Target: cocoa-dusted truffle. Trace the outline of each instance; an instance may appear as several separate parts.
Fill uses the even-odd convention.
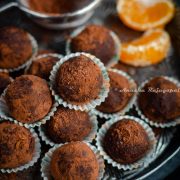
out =
[[[10,69],[11,68],[16,68],[22,65],[27,62],[27,60],[31,57],[33,52],[32,47],[32,46],[28,33],[21,29],[14,27],[5,27],[0,29],[0,68]]]
[[[62,64],[59,69],[56,78],[56,89],[58,94],[65,100],[72,103],[77,104],[83,104],[95,99],[98,98],[103,82],[103,77],[100,69],[92,60],[87,57],[83,55],[80,55],[80,56],[72,58]]]
[[[145,86],[140,94],[138,98],[139,107],[145,116],[148,118],[152,121],[156,122],[165,123],[170,121],[180,116],[180,93],[177,86],[172,82],[162,77],[156,77],[149,81]]]
[[[115,72],[109,71],[108,72],[110,79],[110,91],[107,98],[106,98],[104,102],[102,102],[100,106],[96,107],[96,109],[102,112],[107,113],[115,113],[121,110],[127,105],[131,98],[133,94],[134,93],[130,92],[131,88],[131,86],[128,80],[128,79],[121,75]]]
[[[17,120],[24,123],[32,123],[37,121],[41,119],[47,115],[52,105],[52,98],[50,90],[46,81],[36,76],[30,75],[22,75],[14,80],[9,86],[5,95],[5,99],[10,112],[11,116]]]
[[[86,52],[94,55],[100,59],[104,64],[106,64],[112,59],[115,54],[115,44],[113,39],[111,35],[110,34],[110,30],[102,26],[96,25],[88,25],[80,34],[73,38],[72,37],[71,46],[71,51],[74,52]]]
[[[5,121],[0,123],[0,168],[15,168],[25,164],[32,160],[34,151],[35,149],[35,141],[31,134],[29,130],[24,127],[18,125],[7,121]]]
[[[133,163],[140,159],[146,154],[148,150],[150,145],[147,133],[145,131],[141,125],[135,121],[127,119],[123,119],[115,123],[110,127],[105,136],[103,142],[105,150],[113,160],[117,161],[116,162],[124,164]]]
[[[55,53],[57,53],[53,50],[49,49],[42,49],[38,50],[37,56],[46,54]]]
[[[93,152],[85,143],[81,142],[73,142],[62,146],[55,150],[55,151],[52,156],[52,158],[50,164],[50,172],[52,176],[55,180],[60,180],[58,179],[64,180],[68,180],[73,179],[82,180],[86,179],[91,180],[95,180],[98,178],[99,172],[99,165],[95,155]]]
[[[0,72],[0,95],[1,95],[6,87],[10,84],[12,80],[8,73],[6,73]]]
[[[83,140],[86,136],[88,136],[91,130],[92,126],[88,113],[80,111],[77,111],[62,107],[58,107],[57,112],[56,110],[55,114],[48,123],[46,127],[48,132],[48,134],[53,141],[57,143],[63,143],[73,141],[79,141]]]
[[[50,73],[53,67],[59,59],[55,57],[53,57],[49,55],[50,56],[46,55],[48,56],[46,57],[41,58],[37,57],[38,59],[33,61],[29,68],[28,69],[26,73],[26,74],[30,74],[35,75],[47,80],[48,82],[50,74]]]

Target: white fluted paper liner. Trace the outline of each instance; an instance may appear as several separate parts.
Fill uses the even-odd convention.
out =
[[[151,159],[154,155],[154,153],[156,146],[157,141],[153,132],[151,128],[142,120],[138,118],[131,116],[122,116],[114,118],[102,125],[102,127],[100,128],[96,138],[96,144],[97,148],[100,152],[100,153],[106,161],[114,167],[119,168],[117,169],[130,170],[135,169],[139,167],[146,167],[151,161]],[[111,126],[115,123],[124,119],[128,119],[133,120],[137,122],[143,127],[147,134],[149,139],[150,145],[150,147],[148,151],[144,156],[144,157],[137,161],[133,163],[129,164],[122,164],[115,161],[107,154],[103,147],[103,144],[105,135]]]
[[[64,100],[57,94],[56,93],[54,95],[56,100],[59,104],[69,108],[70,109],[85,111],[89,111],[102,103],[108,95],[109,91],[109,79],[107,71],[103,64],[99,59],[92,55],[87,53],[83,53],[76,52],[78,53],[73,53],[62,58],[61,61],[57,62],[52,71],[51,72],[50,79],[50,83],[51,89],[53,89],[55,93],[56,79],[56,76],[59,69],[62,64],[67,61],[74,57],[79,57],[77,56],[83,55],[87,57],[93,61],[100,69],[102,73],[103,79],[103,84],[100,91],[99,96],[97,97],[98,98],[90,101],[90,102],[79,105],[72,104]]]
[[[34,58],[37,54],[38,50],[38,46],[37,42],[33,36],[29,33],[28,32],[28,36],[31,42],[32,46],[32,55],[25,63],[18,67],[14,68],[7,69],[3,68],[2,70],[0,67],[0,72],[13,72],[18,71],[25,68],[25,67],[29,65],[29,62],[30,64],[33,58],[34,60]]]
[[[25,70],[25,74],[26,74],[28,70],[31,66],[34,60],[35,61],[36,61],[43,58],[51,57],[58,58],[60,61],[61,59],[63,56],[63,55],[55,53],[45,53],[47,54],[42,54],[37,56],[33,58],[31,62],[29,62]]]
[[[92,127],[91,131],[88,136],[84,138],[84,141],[88,142],[92,142],[95,139],[97,132],[98,127],[97,118],[96,116],[91,114],[92,113],[89,113],[90,121],[92,125]],[[49,137],[48,136],[46,133],[46,128],[43,126],[47,126],[45,125],[47,124],[40,126],[38,130],[39,130],[39,134],[42,140],[48,145],[52,146],[52,147],[59,144],[56,143],[52,141],[54,140],[50,140],[52,139]],[[65,144],[63,143],[62,143],[60,144]]]
[[[49,166],[50,166],[50,162],[54,151],[58,148],[64,145],[62,144],[57,146],[56,146],[52,148],[47,152],[42,160],[41,165],[41,175],[44,180],[49,180],[54,179],[51,176]],[[97,160],[99,164],[99,175],[98,180],[101,180],[103,177],[105,171],[104,168],[105,168],[104,161],[102,157],[96,148],[90,144],[86,142],[83,143],[85,143],[89,146],[96,156]],[[69,143],[64,143],[67,144]]]
[[[180,117],[177,118],[171,121],[165,123],[155,122],[146,117],[141,110],[138,103],[138,96],[141,94],[139,93],[138,92],[136,99],[135,107],[138,114],[141,118],[142,119],[144,120],[152,126],[154,126],[158,128],[167,128],[175,126],[180,124]],[[176,85],[177,85],[178,88],[180,88],[180,82],[174,78],[173,77],[161,76],[159,76],[166,79],[170,81]],[[151,80],[154,78],[152,78],[150,79],[145,81],[140,85],[139,90],[142,90],[145,85]]]
[[[23,170],[27,169],[32,166],[37,162],[40,157],[41,151],[41,146],[40,141],[37,134],[35,133],[34,129],[29,129],[30,133],[31,131],[32,136],[35,140],[35,146],[32,160],[28,163],[24,165],[20,166],[16,168],[8,169],[0,169],[1,172],[4,173],[15,173],[19,171],[23,171]],[[22,155],[23,157],[23,154]]]
[[[112,31],[110,31],[110,34],[114,41],[115,45],[115,53],[114,55],[107,65],[107,67],[111,67],[109,66],[113,63],[117,63],[118,62],[121,48],[121,42],[118,36]],[[79,28],[72,32],[73,33],[69,36],[71,37],[67,39],[66,44],[66,54],[68,55],[72,53],[71,48],[71,44],[72,38],[73,38],[80,34],[85,28],[85,26],[80,28]]]
[[[118,116],[123,115],[131,109],[135,103],[136,99],[137,91],[137,86],[134,80],[126,73],[120,70],[114,69],[108,69],[108,71],[111,71],[116,73],[124,77],[129,81],[131,89],[129,90],[133,92],[133,94],[127,105],[120,111],[115,113],[104,113],[96,109],[94,109],[93,108],[92,113],[97,115],[101,118],[109,119],[111,118],[120,117]]]
[[[52,106],[49,112],[45,117],[40,120],[36,121],[38,122],[30,123],[23,123],[13,118],[10,114],[9,109],[4,98],[7,90],[9,88],[7,87],[4,91],[0,98],[0,118],[2,118],[4,120],[8,120],[15,123],[25,127],[28,128],[33,128],[37,126],[41,126],[41,125],[46,123],[47,120],[51,120],[50,119],[54,114],[57,109],[58,105],[58,104],[59,103],[55,102],[53,94],[55,93],[51,90],[53,101],[54,101]]]

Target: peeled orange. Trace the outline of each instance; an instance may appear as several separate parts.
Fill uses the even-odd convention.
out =
[[[166,57],[169,51],[170,47],[170,39],[169,35],[166,31],[158,29],[153,29],[155,30],[150,30],[146,32],[139,38],[130,42],[124,43],[122,45],[121,49],[120,58],[121,62],[125,63],[129,65],[136,66],[146,66],[159,63],[160,62]]]
[[[117,8],[118,14],[123,23],[133,29],[142,31],[158,27],[162,27],[170,21],[174,15],[175,8],[173,3],[169,0],[118,0],[117,4]]]

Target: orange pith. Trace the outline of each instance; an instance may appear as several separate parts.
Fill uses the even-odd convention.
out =
[[[135,66],[146,66],[158,63],[160,62],[166,57],[170,47],[170,39],[168,33],[163,30],[157,29],[153,30],[150,30],[145,33],[144,34],[142,37],[131,42],[125,43],[122,44],[122,46],[120,56],[121,61],[127,64]]]
[[[175,10],[174,6],[172,2],[168,0],[118,0],[117,7],[118,14],[120,18],[124,23],[125,24],[131,28],[142,31],[153,28],[158,27],[164,26],[166,24],[171,20],[174,14],[174,10]]]

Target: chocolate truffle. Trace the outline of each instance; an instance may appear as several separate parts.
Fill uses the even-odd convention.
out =
[[[60,180],[58,179],[65,180],[72,180],[70,179],[79,180],[85,180],[83,179],[91,180],[95,180],[98,178],[99,172],[99,166],[98,162],[94,153],[85,143],[81,142],[73,142],[62,146],[55,150],[55,151],[52,156],[52,158],[50,164],[50,172],[54,180]]]
[[[56,78],[56,88],[57,92],[62,98],[68,102],[75,104],[82,104],[87,103],[94,99],[98,98],[101,89],[103,84],[103,77],[100,69],[92,60],[87,57],[83,55],[80,55],[80,56],[72,58],[62,64],[59,69]]]
[[[38,50],[37,56],[46,54],[55,53],[57,53],[53,50],[49,49],[42,49]]]
[[[94,55],[100,59],[104,64],[108,64],[108,63],[114,56],[116,52],[115,51],[115,44],[110,32],[111,31],[106,28],[98,25],[88,25],[82,32],[71,40],[71,51],[74,52],[86,52]]]
[[[88,136],[91,130],[92,126],[89,116],[87,112],[77,111],[62,107],[58,107],[57,112],[56,110],[55,114],[47,124],[47,128],[48,134],[53,141],[57,143],[63,143],[73,141],[79,141],[83,140],[86,136]]]
[[[0,168],[15,168],[25,164],[32,160],[34,151],[35,149],[35,141],[31,134],[29,130],[24,127],[18,125],[7,121],[5,121],[0,123]]]
[[[109,129],[105,135],[103,142],[105,151],[106,151],[113,160],[119,163],[126,164],[133,163],[142,158],[147,152],[150,146],[149,140],[147,134],[141,125],[135,121],[127,119],[123,119],[113,124]]]
[[[123,76],[118,74],[118,73],[110,71],[108,71],[108,72],[110,79],[110,91],[107,98],[106,98],[104,102],[102,102],[100,106],[96,107],[96,109],[102,112],[107,113],[115,113],[121,110],[127,105],[133,95],[134,94],[127,90],[131,90],[131,87],[129,82],[128,79]]]
[[[50,90],[46,81],[36,76],[30,75],[23,75],[21,76],[16,78],[9,86],[5,95],[5,99],[10,112],[11,116],[17,120],[24,123],[32,123],[37,121],[41,119],[47,115],[52,105],[52,98]]]
[[[10,84],[12,80],[8,73],[4,73],[0,72],[0,96],[2,94],[6,87]]]
[[[32,47],[32,46],[28,33],[21,29],[14,27],[5,27],[0,29],[0,68],[10,69],[12,68],[16,68],[22,65],[27,62],[27,60],[31,57],[33,52]]]
[[[26,73],[26,74],[30,74],[41,77],[42,78],[47,80],[48,82],[50,74],[50,73],[53,67],[59,59],[55,57],[49,56],[41,58],[36,57],[39,59],[33,61],[29,68],[28,69]]]
[[[180,116],[180,93],[177,86],[172,82],[162,77],[156,77],[149,81],[142,90],[145,92],[141,92],[138,98],[138,102],[140,110],[141,110],[146,117],[152,121],[161,123],[165,123],[171,121],[176,118]]]

